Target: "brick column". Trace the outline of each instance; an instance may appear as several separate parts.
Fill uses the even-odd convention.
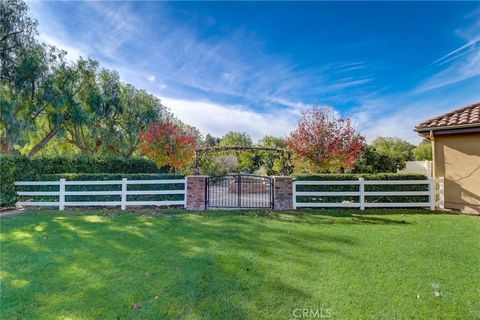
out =
[[[193,210],[197,211],[206,209],[206,182],[207,176],[201,176],[197,175],[195,176],[187,176],[187,180],[186,209],[189,210]]]
[[[274,188],[274,210],[293,210],[293,178],[288,176],[273,176]]]

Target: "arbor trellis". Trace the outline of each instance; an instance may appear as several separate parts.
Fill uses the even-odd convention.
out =
[[[216,147],[200,148],[195,150],[195,174],[198,175],[200,170],[201,160],[202,155],[209,153],[216,153],[229,152],[233,151],[238,153],[239,152],[256,152],[257,154],[260,152],[272,152],[276,153],[281,157],[282,169],[282,174],[286,175],[286,167],[287,161],[291,159],[291,154],[288,150],[279,148],[257,147],[235,146],[231,146],[227,147]]]

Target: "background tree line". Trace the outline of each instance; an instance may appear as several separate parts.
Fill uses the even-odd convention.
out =
[[[295,130],[290,133],[286,138],[270,136],[265,136],[255,144],[247,133],[237,132],[229,132],[222,137],[214,137],[208,134],[202,142],[201,146],[205,148],[233,146],[252,146],[283,149],[288,151],[285,158],[274,152],[244,152],[230,151],[217,154],[205,154],[201,162],[202,173],[211,175],[245,171],[244,172],[269,175],[299,173],[396,173],[398,169],[403,169],[407,160],[432,160],[431,146],[429,141],[424,141],[416,146],[403,139],[395,137],[379,137],[367,144],[364,139],[353,127],[350,120],[339,117],[327,108],[313,106],[304,111]]]

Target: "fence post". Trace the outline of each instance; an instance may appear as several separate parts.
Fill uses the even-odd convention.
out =
[[[435,181],[433,178],[429,178],[428,180],[428,184],[429,198],[430,210],[435,210],[436,199],[435,184],[434,186]]]
[[[59,181],[59,210],[64,210],[65,206],[65,179],[63,178],[62,177]]]
[[[293,193],[292,191],[293,200],[293,209],[297,209],[297,194],[296,196],[297,191],[296,190],[297,183],[294,179],[292,188],[293,190],[292,189]]]
[[[365,188],[364,179],[365,178],[361,177],[359,179],[359,189],[360,195],[359,199],[360,203],[360,209],[361,211],[365,210]]]
[[[122,178],[122,185],[121,202],[121,210],[126,210],[127,198],[127,178]]]
[[[188,191],[187,184],[187,177],[184,177],[184,208],[186,208],[187,204],[187,195]],[[207,180],[205,180],[205,183],[207,183]],[[206,191],[207,193],[207,188],[205,189]]]

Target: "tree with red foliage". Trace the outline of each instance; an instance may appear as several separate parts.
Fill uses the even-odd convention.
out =
[[[365,140],[355,129],[350,119],[338,117],[331,108],[313,106],[303,112],[296,128],[286,139],[287,148],[294,154],[295,172],[302,172],[314,173],[323,172],[337,172],[344,169],[353,167],[355,163],[362,154],[362,148],[365,144]]]
[[[188,164],[192,162],[196,145],[196,137],[192,134],[183,129],[177,124],[169,122],[156,122],[150,125],[146,131],[140,133],[140,138],[141,142],[139,148],[140,152],[151,160],[155,162],[156,166],[160,168],[165,166],[169,166],[177,171],[185,169]]]

